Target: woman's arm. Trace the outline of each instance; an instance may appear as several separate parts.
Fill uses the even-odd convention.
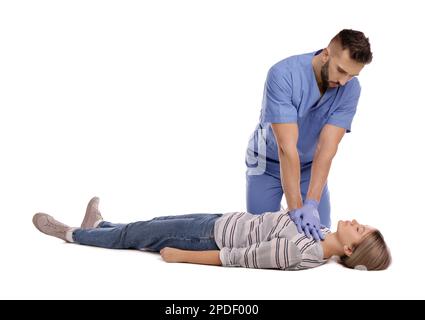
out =
[[[222,264],[219,256],[220,250],[195,251],[185,250],[167,247],[166,247],[160,250],[161,257],[167,262],[182,263],[188,263],[199,264],[214,265],[221,266]]]

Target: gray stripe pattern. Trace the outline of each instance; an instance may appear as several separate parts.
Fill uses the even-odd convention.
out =
[[[255,215],[245,212],[233,212],[227,213],[220,217],[215,223],[214,233],[216,242],[220,250],[220,256],[223,266],[237,266],[251,268],[269,268],[285,270],[301,270],[315,267],[327,263],[323,256],[323,252],[321,244],[312,239],[307,238],[304,234],[299,234],[295,225],[289,217],[287,210],[273,212],[267,212],[261,215]],[[324,234],[330,233],[330,229],[322,228]]]

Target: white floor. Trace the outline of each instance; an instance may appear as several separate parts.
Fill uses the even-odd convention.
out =
[[[381,272],[370,272],[350,270],[344,268],[333,261],[326,265],[312,270],[296,272],[203,266],[186,264],[170,264],[163,262],[158,254],[129,250],[112,250],[69,244],[58,239],[46,236],[38,232],[31,223],[31,214],[15,219],[17,228],[2,230],[2,258],[0,278],[0,299],[7,299],[246,299],[296,299],[300,298],[315,299],[390,299],[425,298],[424,289],[425,283],[421,265],[417,265],[405,256],[406,252],[392,252],[397,257],[389,270]]]
[[[425,222],[423,182],[425,178],[423,79],[423,39],[424,21],[420,1],[406,5],[404,1],[387,1],[383,16],[381,3],[365,0],[344,6],[341,1],[327,1],[325,6],[316,1],[137,1],[129,2],[89,0],[70,1],[0,1],[0,35],[0,140],[0,298],[111,299],[266,299],[318,298],[325,299],[425,298],[423,239]],[[338,149],[328,180],[331,194],[333,228],[338,219],[355,219],[381,229],[392,251],[393,265],[385,272],[369,272],[348,270],[334,263],[312,270],[297,272],[227,268],[165,263],[155,254],[133,251],[113,251],[67,244],[39,233],[31,223],[32,214],[41,210],[73,225],[79,223],[90,196],[99,195],[108,220],[123,222],[163,215],[197,212],[221,212],[245,210],[245,153],[248,140],[258,122],[267,72],[272,65],[288,56],[322,49],[341,28],[361,29],[371,39],[374,60],[361,74],[362,93],[350,134],[346,134]]]

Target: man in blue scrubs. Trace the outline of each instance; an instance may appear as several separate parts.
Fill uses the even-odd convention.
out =
[[[345,133],[351,132],[351,124],[356,111],[361,89],[357,76],[366,64],[373,61],[369,41],[362,32],[344,29],[335,36],[326,48],[316,51],[287,58],[273,65],[268,72],[264,90],[260,121],[251,137],[246,154],[247,204],[247,211],[256,214],[280,209],[282,197],[284,193],[291,217],[297,225],[299,231],[318,240],[323,238],[319,225],[330,227],[330,201],[327,180],[333,158],[336,154],[338,146]]]

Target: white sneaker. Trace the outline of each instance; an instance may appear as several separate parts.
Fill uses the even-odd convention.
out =
[[[103,222],[103,218],[98,208],[99,202],[99,198],[97,197],[93,197],[88,203],[85,216],[81,225],[81,228],[86,229],[91,228],[95,228],[102,220]]]
[[[33,223],[38,230],[43,233],[52,236],[59,238],[65,241],[68,241],[66,237],[67,232],[72,229],[72,228],[56,220],[51,216],[47,214],[43,213],[36,213],[33,218]]]

